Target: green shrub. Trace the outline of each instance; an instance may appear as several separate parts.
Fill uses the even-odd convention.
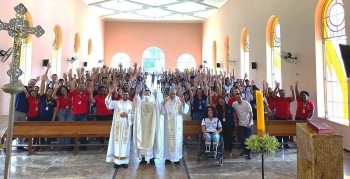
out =
[[[267,133],[264,137],[260,137],[257,135],[253,135],[248,138],[245,143],[247,146],[246,148],[254,152],[265,152],[267,157],[270,153],[275,154],[275,152],[278,148],[280,145],[278,141],[275,136],[269,136]]]

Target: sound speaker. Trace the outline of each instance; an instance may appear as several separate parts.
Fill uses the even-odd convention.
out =
[[[220,63],[217,63],[217,68],[220,68]]]
[[[347,77],[349,77],[350,75],[350,45],[345,45],[339,44],[340,49],[342,58],[343,60],[344,67],[346,72]]]
[[[252,69],[257,69],[257,63],[255,62],[251,62]]]
[[[43,66],[47,67],[48,63],[49,63],[49,59],[44,59],[43,62]]]
[[[85,62],[83,63],[84,67],[87,67],[87,62]]]

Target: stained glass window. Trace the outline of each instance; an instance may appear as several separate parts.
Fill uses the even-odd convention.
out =
[[[325,67],[324,71],[325,75],[325,87],[326,101],[325,114],[326,118],[332,121],[346,125],[349,125],[348,114],[348,88],[347,79],[345,71],[343,62],[340,53],[339,44],[346,44],[345,25],[345,16],[343,4],[341,0],[328,0],[325,4],[322,15],[323,33],[324,59]]]
[[[280,82],[281,87],[282,85],[281,66],[281,60],[280,56],[281,50],[281,38],[280,25],[279,21],[277,17],[275,17],[275,19],[273,21],[271,31],[272,29],[271,40],[271,50],[272,66],[271,70],[272,74],[272,84],[273,86],[275,81]]]
[[[244,36],[244,58],[242,78],[244,78],[244,75],[246,72],[249,77],[249,69],[250,65],[248,64],[250,64],[249,57],[249,35],[248,30],[246,30]]]

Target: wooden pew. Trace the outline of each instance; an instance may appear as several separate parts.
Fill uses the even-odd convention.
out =
[[[306,123],[306,121],[294,121],[274,120],[268,120],[270,121],[265,121],[266,131],[270,136],[296,136],[296,123]],[[198,136],[201,131],[201,121],[184,121],[184,126],[183,130],[184,132],[184,136]],[[238,136],[238,127],[236,127],[234,131],[234,136]],[[254,127],[254,133],[257,134],[257,128],[256,121],[253,122],[255,122]]]
[[[32,153],[32,138],[75,138],[74,147],[74,154],[76,154],[78,150],[78,138],[83,137],[110,137],[110,131],[112,123],[111,121],[98,121],[100,122],[92,121],[85,121],[83,122],[14,122],[13,138],[28,138],[28,154]],[[6,137],[6,132],[3,137]]]

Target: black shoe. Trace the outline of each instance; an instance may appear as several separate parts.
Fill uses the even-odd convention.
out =
[[[114,164],[114,168],[118,168],[119,166],[120,165]]]
[[[142,165],[143,164],[147,164],[147,160],[146,162],[144,157],[143,157],[139,164]]]
[[[128,164],[124,164],[123,166],[124,168],[128,168]]]
[[[151,159],[150,160],[150,164],[155,165],[155,161],[154,160],[156,159],[153,158]]]
[[[27,150],[23,147],[17,147],[17,150],[21,151],[25,151]]]
[[[252,159],[252,155],[253,154],[249,153],[247,158],[250,159]]]
[[[245,153],[247,152],[243,152],[239,154],[241,155],[239,156],[246,156],[249,155]]]
[[[167,165],[171,164],[171,161],[167,159],[165,161],[165,165]]]
[[[174,164],[179,165],[180,165],[180,161],[176,161],[178,162],[174,162]]]

